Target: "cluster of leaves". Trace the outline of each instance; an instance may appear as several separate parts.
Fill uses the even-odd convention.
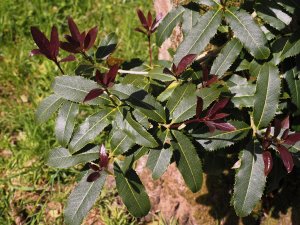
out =
[[[112,33],[105,37],[97,48],[92,48],[96,40],[97,28],[93,28],[87,33],[80,33],[72,18],[68,19],[71,35],[65,35],[67,42],[59,42],[56,27],[52,31],[50,42],[37,28],[32,28],[32,35],[39,48],[32,53],[42,53],[60,67],[57,57],[59,47],[73,54],[82,55],[78,57],[79,64],[74,75],[64,75],[56,77],[53,86],[54,93],[42,101],[37,111],[37,120],[44,123],[52,114],[58,110],[55,133],[61,147],[52,150],[48,159],[48,165],[60,168],[66,168],[82,163],[90,166],[84,172],[81,180],[68,199],[65,211],[65,220],[67,224],[80,224],[86,214],[95,202],[108,175],[114,176],[119,194],[131,214],[137,217],[145,216],[150,211],[150,201],[144,187],[135,170],[136,161],[144,155],[148,155],[147,167],[151,170],[153,179],[159,179],[171,163],[175,163],[189,189],[193,192],[199,191],[202,184],[202,167],[206,157],[217,151],[223,160],[227,160],[232,148],[239,159],[235,165],[236,173],[232,203],[238,216],[245,216],[249,214],[263,195],[277,188],[281,179],[299,165],[299,127],[296,122],[300,112],[299,69],[296,60],[300,52],[300,42],[299,29],[295,15],[300,12],[300,6],[292,0],[254,1],[236,8],[218,0],[198,0],[187,5],[178,6],[170,11],[161,21],[152,17],[150,12],[147,17],[139,10],[137,12],[143,28],[135,29],[148,37],[150,62],[136,64],[113,59],[111,55],[116,49],[118,41],[116,34]],[[156,44],[159,48],[177,25],[181,26],[183,33],[183,39],[175,53],[172,62],[160,60],[152,61],[152,48],[150,36],[156,31]],[[87,116],[80,125],[75,122],[90,113],[87,106],[91,108],[94,114]],[[210,50],[205,54],[201,54],[208,46]]]

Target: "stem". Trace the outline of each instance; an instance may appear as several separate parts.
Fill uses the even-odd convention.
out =
[[[148,72],[140,71],[135,71],[125,70],[119,69],[118,72],[122,74],[129,74],[144,75],[148,75],[149,73]]]
[[[61,67],[59,62],[55,61],[55,63],[59,69],[63,76],[64,74],[65,76],[65,74],[62,68]]]
[[[85,53],[87,52],[82,51],[81,53],[84,57],[84,58],[90,62],[94,65],[95,63],[93,59],[89,56]]]
[[[149,54],[150,62],[149,63],[151,67],[152,65],[152,54],[151,39],[151,35],[148,35],[148,40]]]

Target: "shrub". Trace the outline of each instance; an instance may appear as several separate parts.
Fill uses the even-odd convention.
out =
[[[71,17],[67,18],[71,35],[65,35],[66,42],[60,42],[57,29],[53,27],[50,40],[36,27],[31,28],[33,38],[39,48],[32,51],[33,55],[41,53],[57,65],[62,75],[55,78],[53,85],[54,93],[42,101],[36,113],[38,122],[45,122],[58,109],[55,132],[60,147],[51,151],[46,164],[59,168],[67,168],[81,163],[86,165],[81,180],[69,197],[65,211],[65,220],[67,224],[80,224],[83,219],[96,200],[108,175],[115,177],[118,192],[129,211],[135,217],[143,217],[150,211],[150,201],[143,185],[134,169],[137,160],[144,155],[148,155],[147,167],[151,170],[153,179],[159,179],[170,163],[175,163],[189,189],[193,192],[199,191],[202,184],[202,163],[216,152],[225,162],[229,156],[240,156],[234,166],[236,173],[232,203],[238,216],[248,216],[262,196],[278,188],[280,180],[294,169],[294,165],[299,165],[299,125],[294,122],[298,119],[300,106],[299,77],[299,60],[300,46],[299,25],[295,16],[299,12],[300,8],[293,0],[259,1],[249,1],[236,8],[231,2],[215,0],[200,0],[185,5],[176,6],[161,20],[139,10],[136,10],[142,26],[135,29],[148,39],[149,62],[142,62],[138,60],[126,61],[114,58],[111,54],[117,49],[118,39],[115,33],[108,34],[101,42],[98,48],[93,48],[98,30],[95,26],[87,32],[79,30]],[[183,39],[173,56],[173,61],[153,60],[152,41],[153,34],[156,30],[156,44],[159,48],[170,35],[177,24],[181,26],[183,33]],[[74,54],[79,62],[74,75],[65,75],[60,63],[76,60]],[[58,60],[59,48],[71,53],[68,57]],[[86,119],[76,127],[76,121],[87,115]],[[205,54],[199,54],[208,49]]]

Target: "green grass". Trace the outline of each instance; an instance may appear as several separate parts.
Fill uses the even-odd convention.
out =
[[[147,55],[146,48],[146,40],[133,30],[139,24],[134,10],[138,7],[145,9],[151,9],[152,1],[134,0],[74,0],[70,1],[42,0],[23,1],[19,0],[2,0],[0,4],[0,176],[0,224],[13,224],[23,220],[28,224],[63,224],[62,210],[67,197],[74,185],[78,170],[74,169],[62,170],[47,167],[43,160],[51,148],[56,145],[53,128],[54,124],[54,119],[44,125],[36,125],[34,117],[34,113],[39,102],[51,92],[51,84],[55,76],[59,75],[59,72],[53,63],[42,57],[29,58],[29,52],[35,47],[30,34],[30,26],[38,26],[48,37],[52,25],[56,24],[61,34],[68,33],[66,18],[70,14],[78,24],[81,30],[97,25],[99,29],[97,44],[107,33],[116,32],[119,36],[120,43],[118,49],[114,55],[118,57],[129,59],[137,56],[146,59]],[[115,191],[104,190],[95,209],[95,219],[100,218],[108,224],[136,224],[136,220],[129,215],[123,206],[117,206],[111,205],[115,198]],[[73,66],[65,66],[63,67],[67,70]]]

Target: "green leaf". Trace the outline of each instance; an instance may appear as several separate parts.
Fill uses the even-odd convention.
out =
[[[243,217],[249,215],[257,203],[260,199],[262,197],[266,181],[266,178],[264,174],[264,163],[263,159],[261,145],[257,142],[250,142],[246,149],[242,151],[241,160],[241,165],[239,169],[236,174],[234,190],[233,199],[233,205],[238,216]]]
[[[142,113],[138,110],[133,110],[132,114],[137,122],[147,129],[149,129],[151,127],[151,123],[148,120],[147,116]]]
[[[180,82],[176,81],[173,82],[162,92],[160,94],[157,98],[158,101],[163,102],[167,100],[168,100],[168,99],[172,94],[176,88],[180,85]]]
[[[242,49],[242,45],[239,41],[238,39],[234,38],[228,42],[222,49],[220,53],[213,63],[210,73],[213,74],[217,75],[220,77],[224,75],[224,74],[230,67],[234,62],[239,55]]]
[[[85,152],[79,154],[73,155],[71,155],[69,151],[67,149],[63,148],[56,148],[52,150],[48,156],[46,164],[49,166],[57,168],[68,168],[76,165],[80,163],[83,163],[90,162],[99,158],[99,146],[95,146],[95,147]]]
[[[270,56],[270,51],[268,47],[266,47],[267,40],[264,34],[258,25],[254,21],[252,17],[245,11],[241,9],[237,11],[234,7],[226,10],[225,16],[226,20],[229,24],[235,35],[241,42],[244,46],[255,58],[260,59],[266,59]]]
[[[184,113],[185,108],[182,108],[181,104],[184,104],[184,99],[189,98],[187,97],[195,95],[196,89],[195,85],[188,83],[181,86],[178,86],[174,91],[172,95],[169,99],[166,106],[169,110],[170,118],[173,119],[177,120],[182,113]],[[196,103],[196,98],[194,103],[195,105]],[[194,113],[195,115],[196,110],[195,108]]]
[[[274,118],[279,101],[279,97],[281,89],[281,81],[279,76],[279,72],[277,67],[270,63],[265,63],[262,68],[258,76],[256,87],[255,98],[254,102],[253,115],[254,123],[258,129],[268,126],[268,125]]]
[[[249,70],[250,66],[250,62],[245,59],[243,59],[236,70],[235,69],[236,72],[240,71]]]
[[[102,171],[100,178],[93,182],[87,182],[86,180],[89,174],[88,172],[81,180],[75,188],[69,197],[67,203],[64,213],[64,221],[66,225],[80,225],[85,217],[96,201],[98,196],[100,193],[105,182],[107,176],[106,172]]]
[[[123,173],[121,169],[117,163],[114,163],[114,172],[116,183],[117,190],[129,212],[135,217],[142,217],[146,215],[147,215],[150,210],[151,207],[149,198],[142,183],[139,178],[135,171],[131,169],[128,170],[126,174]]]
[[[92,77],[93,75],[94,69],[95,69],[93,65],[91,64],[82,64],[78,65],[78,66],[75,71],[75,74],[79,76],[83,76]]]
[[[232,75],[228,82],[226,83],[231,83],[229,88],[230,92],[235,95],[231,98],[231,100],[237,108],[247,107],[253,107],[254,101],[255,87],[256,86],[250,82],[252,81],[247,81],[247,79],[238,75]]]
[[[209,6],[215,6],[220,4],[220,0],[196,0],[198,1],[194,1],[200,4],[206,5]]]
[[[170,160],[172,156],[172,150],[168,148],[169,149],[163,149],[159,150],[155,149],[150,150],[149,156],[148,157],[147,166],[152,172],[152,178],[155,180],[160,178],[167,169],[168,166],[170,162]]]
[[[150,81],[148,77],[143,75],[127,74],[123,80],[122,79],[122,84],[127,84],[132,85],[137,88],[144,89],[142,90],[148,91],[150,86]]]
[[[115,129],[114,129],[110,132],[112,133],[109,141],[111,146],[111,153],[116,156],[122,154],[126,152],[132,147],[135,145],[135,142],[123,131],[117,128]]]
[[[289,89],[291,94],[292,102],[293,103],[297,106],[298,110],[298,114],[300,111],[300,82],[299,77],[300,71],[296,68],[298,67],[295,67],[285,73],[284,76],[288,84]]]
[[[184,96],[175,109],[170,117],[172,117],[172,119],[171,123],[179,123],[191,118],[195,116],[196,112],[197,99],[196,95],[196,91],[194,88],[194,93],[192,93],[188,96]]]
[[[290,37],[288,41],[284,47],[284,49],[282,51],[281,57],[281,61],[285,60],[284,59],[298,55],[300,52],[300,32],[296,32]]]
[[[157,146],[158,146],[158,144],[151,134],[147,132],[147,131],[142,125],[132,118],[131,113],[130,115],[129,111],[123,113],[119,111],[118,115],[117,113],[116,121],[120,129],[124,131],[135,143],[146,147],[153,148]]]
[[[201,17],[198,11],[191,10],[189,9],[185,9],[184,12],[182,19],[183,17],[182,29],[184,36],[187,36],[188,34],[196,24],[200,21]]]
[[[273,57],[272,62],[276,65],[277,65],[282,61],[281,56],[282,56],[282,52],[286,49],[288,45],[288,41],[289,37],[283,37],[279,38],[272,43],[272,47]]]
[[[35,114],[36,121],[40,124],[41,123],[46,122],[50,118],[53,113],[57,111],[60,106],[65,100],[59,96],[55,94],[52,94],[43,100],[39,105]]]
[[[124,100],[134,108],[135,108],[147,116],[151,119],[157,122],[165,123],[166,121],[166,117],[164,109],[160,103],[152,96],[145,91],[137,88],[131,85],[117,84],[112,87],[111,92],[116,95],[122,100]]]
[[[285,29],[286,25],[289,25],[292,19],[291,17],[282,10],[281,9],[276,3],[268,1],[259,1],[261,2],[255,4],[258,4],[255,6],[257,15],[270,25],[276,29],[279,30]]]
[[[56,122],[55,131],[56,138],[59,143],[60,144],[65,147],[67,146],[71,138],[75,125],[75,118],[79,111],[79,107],[78,104],[68,101],[66,101],[60,109],[58,115]]]
[[[199,191],[202,185],[203,176],[202,171],[202,164],[198,156],[195,148],[187,136],[186,136],[179,131],[172,131],[172,132],[177,142],[171,142],[172,146],[174,150],[174,154],[177,166],[182,175],[185,182],[189,188],[193,193]]]
[[[197,96],[202,98],[203,102],[203,110],[207,109],[213,101],[214,101],[219,98],[219,96],[222,90],[222,88],[218,88],[218,86],[216,85],[212,85],[209,87],[205,87],[198,90],[197,91]]]
[[[274,0],[286,10],[290,13],[293,14],[296,12],[300,11],[300,9],[299,2],[296,0]]]
[[[154,149],[150,150],[148,158],[147,165],[146,165],[152,172],[152,178],[155,180],[160,178],[167,169],[170,163],[171,158],[173,154],[173,150],[171,147],[167,148],[162,147],[164,148],[160,149]],[[170,130],[166,130],[159,135],[160,140],[162,141],[162,144],[164,147],[166,143],[170,143],[170,141],[172,138],[170,132]]]
[[[150,70],[147,75],[144,75],[152,79],[155,79],[163,82],[172,81],[176,80],[175,76],[171,76],[173,75],[163,73],[163,69],[161,68],[155,68],[151,70]]]
[[[80,126],[76,131],[70,143],[69,147],[72,153],[79,151],[82,148],[89,143],[90,143],[100,134],[103,129],[109,125],[112,118],[111,118],[115,112],[115,109],[109,111],[105,109],[103,109],[99,112],[94,114],[88,117]]]
[[[91,80],[78,76],[71,76],[66,75],[62,76],[56,77],[54,83],[52,84],[55,94],[62,97],[62,98],[75,102],[82,103],[88,93],[92,90],[100,87],[97,83]],[[109,97],[105,94],[102,95],[90,101],[87,101],[86,104],[93,105],[102,105],[109,104],[110,102]]]
[[[114,51],[116,47],[118,42],[118,38],[116,34],[114,33],[110,33],[102,40],[96,52],[96,56],[97,60],[101,60],[105,59]]]
[[[216,34],[217,30],[221,22],[222,15],[222,11],[221,8],[217,10],[213,10],[209,11],[202,16],[200,21],[197,24],[191,31],[179,46],[174,57],[174,63],[177,65],[184,56],[191,54],[198,54],[205,49],[211,38]]]
[[[195,134],[192,135],[196,140],[199,143],[206,149],[204,150],[213,151],[227,147],[233,145],[246,137],[248,133],[251,128],[249,125],[241,121],[229,121],[229,123],[233,125],[236,129],[237,130],[231,131],[223,131],[217,130],[213,133]]]
[[[172,9],[163,19],[160,23],[157,30],[156,37],[156,44],[157,44],[159,48],[167,38],[171,35],[173,30],[178,23],[181,22],[183,13],[184,13],[185,9],[181,6]]]

